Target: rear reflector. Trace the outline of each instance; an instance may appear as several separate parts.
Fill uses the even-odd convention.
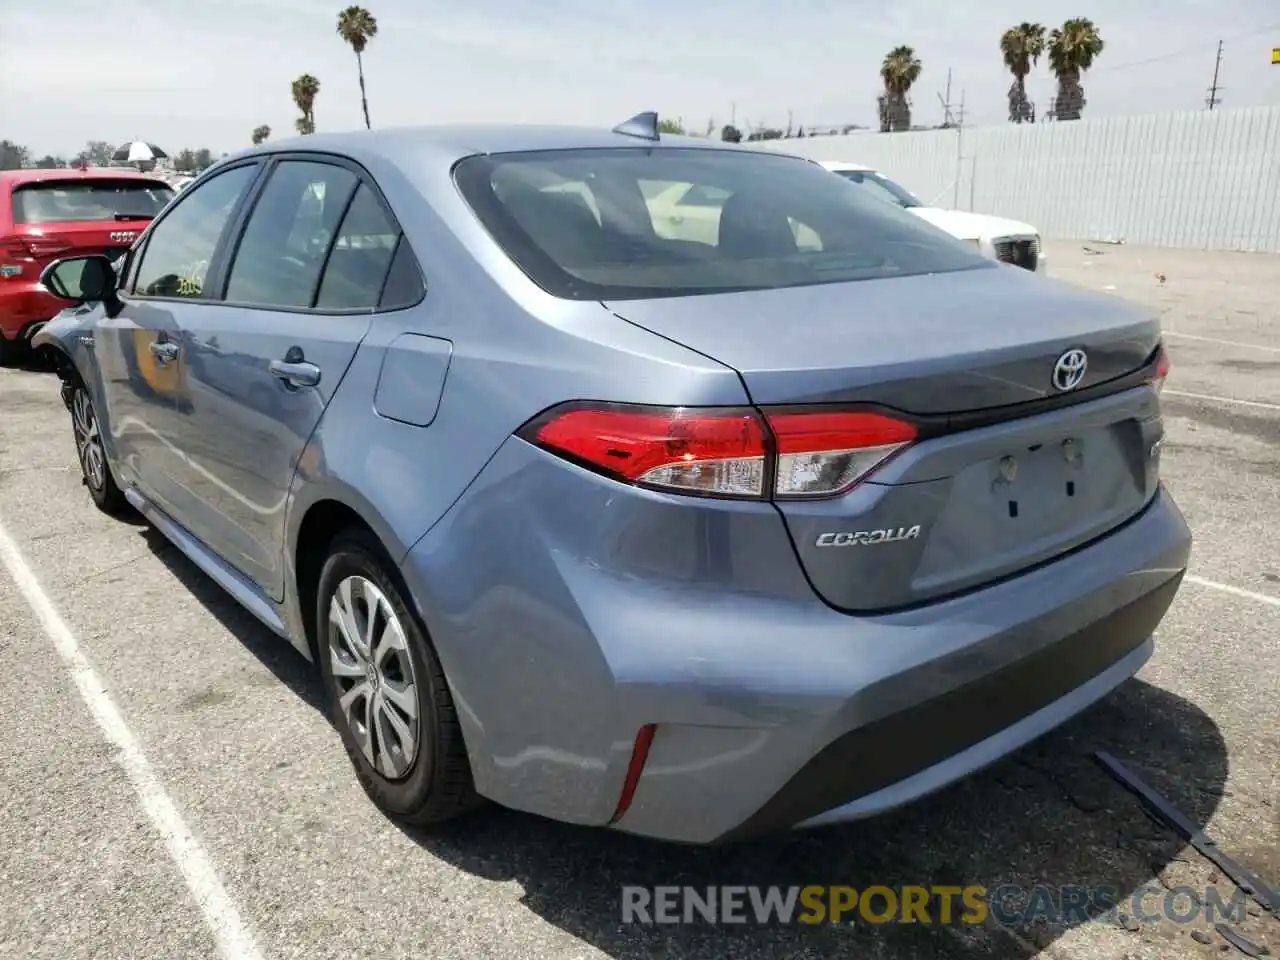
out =
[[[613,815],[609,823],[616,823],[628,810],[632,802],[651,747],[656,729],[656,725],[650,724],[642,727],[636,737],[625,780]]]
[[[917,437],[913,425],[879,413],[825,409],[757,411],[750,408],[646,407],[604,403],[574,403],[554,408],[523,427],[518,436],[587,468],[636,485],[677,492],[733,498],[784,498],[832,496],[845,492]]]
[[[1156,370],[1151,382],[1156,391],[1160,392],[1170,371],[1171,364],[1165,347],[1161,344],[1158,350]]]

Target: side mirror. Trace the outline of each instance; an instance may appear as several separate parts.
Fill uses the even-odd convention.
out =
[[[51,264],[41,273],[40,282],[58,298],[78,303],[105,301],[114,298],[117,280],[112,264],[105,256],[91,255],[60,259]]]

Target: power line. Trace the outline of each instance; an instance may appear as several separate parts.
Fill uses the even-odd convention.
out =
[[[1219,40],[1218,44],[1217,55],[1214,69],[1212,85],[1209,89],[1209,95],[1205,102],[1208,110],[1212,111],[1220,102],[1218,96],[1220,89],[1218,81],[1223,52],[1223,41]]]
[[[1196,54],[1203,54],[1208,43],[1200,43],[1195,46],[1169,52],[1144,59],[1117,64],[1106,64],[1093,68],[1089,71],[1090,75],[1106,72],[1128,69],[1166,61]],[[1242,39],[1258,37],[1267,33],[1280,30],[1280,21],[1269,25],[1265,25],[1248,30],[1219,41],[1220,45],[1235,42]]]

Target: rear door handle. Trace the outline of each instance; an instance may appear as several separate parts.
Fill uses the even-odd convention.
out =
[[[321,372],[317,366],[309,362],[301,361],[295,362],[279,360],[272,360],[269,365],[270,373],[275,377],[295,387],[302,386],[314,386],[320,382]]]
[[[155,341],[149,344],[149,348],[152,354],[162,363],[167,363],[175,359],[179,352],[179,346],[175,343],[164,341]]]

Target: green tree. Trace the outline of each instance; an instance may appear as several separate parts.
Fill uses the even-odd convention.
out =
[[[678,120],[664,119],[660,119],[657,126],[659,134],[681,135],[685,135],[686,131],[682,123]]]
[[[721,129],[721,137],[722,142],[739,143],[742,141],[742,133],[737,127],[731,124],[726,124]]]
[[[1046,28],[1038,23],[1023,22],[1017,26],[1006,30],[1000,40],[1000,48],[1004,63],[1015,79],[1008,92],[1010,123],[1034,122],[1034,110],[1026,94],[1025,80],[1046,49]]]
[[[188,173],[196,171],[198,168],[194,151],[190,149],[182,149],[172,156],[172,163],[175,170],[181,172]]]
[[[72,161],[73,165],[79,165],[98,167],[109,165],[116,148],[110,143],[103,141],[89,141],[84,148]]]
[[[195,169],[198,171],[203,170],[213,164],[213,157],[209,148],[199,148],[194,154]]]
[[[55,169],[64,167],[68,164],[65,159],[51,155],[46,155],[35,161],[34,167],[41,169]]]
[[[0,145],[0,170],[22,169],[28,166],[30,162],[30,153],[28,148],[9,140],[1,140]]]
[[[363,74],[362,55],[366,48],[368,41],[376,37],[378,30],[376,18],[366,9],[358,6],[350,6],[338,14],[337,32],[352,49],[357,58],[360,91],[363,114],[367,129],[371,128],[366,92],[365,78]]]
[[[1057,80],[1057,92],[1054,113],[1057,120],[1078,120],[1086,104],[1081,79],[1082,74],[1091,68],[1104,48],[1104,42],[1096,26],[1088,18],[1074,18],[1066,21],[1061,28],[1056,28],[1050,33],[1048,45],[1048,62]]]
[[[292,99],[302,115],[295,122],[295,127],[298,133],[304,135],[314,134],[315,130],[314,109],[314,104],[320,89],[320,83],[317,78],[309,74],[303,74],[293,81],[291,87]]]
[[[904,131],[911,129],[911,106],[908,94],[922,73],[922,64],[912,47],[900,44],[887,54],[881,64],[880,75],[884,85],[883,102],[881,109],[881,130]]]
[[[253,145],[259,145],[266,141],[271,136],[271,128],[267,125],[260,125],[253,130],[251,137]]]

